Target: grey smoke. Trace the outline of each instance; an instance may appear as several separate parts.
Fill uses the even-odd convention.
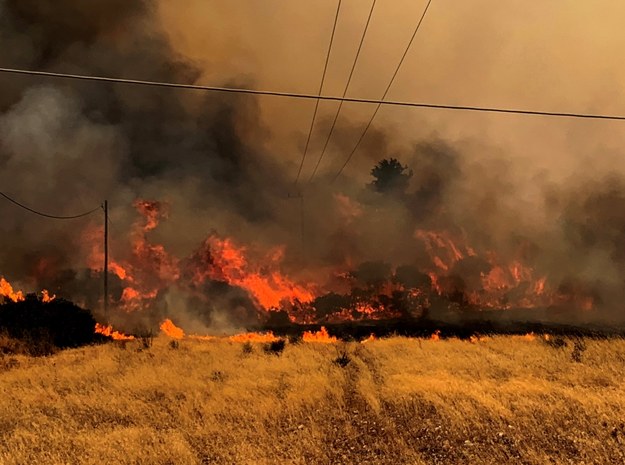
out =
[[[108,198],[112,206],[112,251],[119,260],[132,255],[127,235],[137,217],[131,203],[137,198],[157,199],[171,204],[171,215],[148,237],[179,258],[190,257],[211,230],[263,248],[286,244],[285,269],[294,277],[338,287],[328,270],[367,261],[422,266],[429,258],[414,236],[415,229],[446,229],[464,238],[478,251],[496,250],[503,261],[521,258],[547,276],[554,289],[575,282],[600,298],[604,314],[619,317],[623,295],[625,226],[619,215],[625,195],[622,175],[615,169],[614,181],[605,182],[606,167],[585,165],[581,156],[567,165],[565,155],[520,157],[518,152],[535,150],[535,140],[514,140],[514,156],[489,137],[497,130],[483,130],[483,143],[456,135],[462,116],[421,121],[409,135],[402,120],[388,119],[368,136],[354,168],[333,185],[329,181],[360,132],[362,114],[347,112],[316,181],[305,189],[304,250],[301,243],[299,199],[291,198],[293,177],[307,125],[288,130],[288,115],[268,128],[266,114],[274,115],[281,109],[258,99],[107,84],[79,83],[0,75],[0,187],[28,204],[60,215],[83,211]],[[266,71],[258,64],[258,73],[227,71],[188,59],[160,12],[161,3],[154,1],[3,0],[0,4],[0,61],[4,66],[180,82],[196,82],[204,76],[216,76],[222,84],[253,85],[266,79]],[[81,234],[85,223],[56,223],[34,217],[0,202],[0,274],[33,291],[66,269],[81,269],[88,251]],[[381,158],[394,156],[415,171],[409,188],[402,198],[375,194],[366,188],[368,170]],[[159,312],[183,311],[190,322],[208,306],[171,290],[159,298]],[[246,303],[238,303],[229,324],[215,315],[220,327],[240,326],[253,317]],[[582,144],[590,161],[596,148],[581,139],[580,131],[571,131],[570,154],[579,154]],[[467,263],[455,270],[472,286],[485,264]],[[243,44],[237,43],[224,52],[215,47],[224,62],[236,63]],[[214,302],[231,302],[241,297],[236,289],[224,293],[204,288],[206,295],[220,295]],[[318,124],[309,163],[316,159],[316,144],[327,129],[327,117]],[[336,196],[347,196],[358,215],[343,211]],[[288,133],[287,158],[273,138]],[[605,148],[612,151],[610,161],[619,158],[620,150]],[[359,22],[351,17],[347,30],[355,29]],[[293,105],[294,110],[307,114],[308,107]],[[440,81],[430,76],[429,86]]]

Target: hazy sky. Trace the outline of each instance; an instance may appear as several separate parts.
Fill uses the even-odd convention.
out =
[[[625,114],[625,99],[620,84],[625,81],[625,65],[620,58],[625,42],[622,26],[625,3],[607,0],[589,2],[567,1],[542,2],[482,0],[468,2],[433,0],[428,14],[388,98],[408,101],[560,111]],[[246,76],[255,88],[314,93],[318,87],[337,2],[329,0],[307,3],[279,0],[241,0],[234,2],[187,0],[183,9],[178,2],[160,2],[160,16],[176,49],[203,66],[203,83],[219,82],[225,77],[245,83]],[[379,114],[375,124],[392,129],[398,137],[389,139],[390,147],[432,136],[486,146],[479,150],[505,151],[505,157],[538,167],[549,168],[549,176],[570,176],[593,159],[593,165],[607,163],[612,170],[621,156],[608,156],[621,148],[624,137],[623,123],[561,120],[548,118],[386,107]],[[379,0],[348,95],[379,99],[424,7],[425,1]],[[270,143],[280,149],[280,157],[297,163],[313,106],[312,102],[262,98],[263,120],[274,135]],[[343,89],[370,5],[366,0],[344,0],[324,93],[337,95]],[[370,111],[365,105],[345,104],[343,121],[364,122]],[[333,146],[324,169],[334,170],[345,151]],[[368,172],[369,161],[356,160],[350,170]],[[322,102],[321,115],[328,118],[336,104]],[[314,159],[320,139],[312,147],[310,163]]]

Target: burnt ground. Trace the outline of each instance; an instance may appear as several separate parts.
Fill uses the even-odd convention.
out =
[[[456,321],[448,321],[425,318],[416,319],[408,318],[367,321],[354,321],[335,323],[313,324],[268,324],[252,329],[260,331],[271,331],[278,335],[288,337],[298,337],[305,331],[318,331],[324,326],[331,335],[343,340],[362,340],[373,334],[376,337],[403,336],[408,337],[429,337],[436,332],[442,338],[449,338],[453,337],[465,339],[478,335],[488,336],[497,335],[524,335],[530,333],[557,336],[600,338],[625,337],[625,325],[593,324],[589,323],[581,324],[568,324],[560,322],[538,321],[528,321],[491,318],[487,313],[480,317],[461,318]]]

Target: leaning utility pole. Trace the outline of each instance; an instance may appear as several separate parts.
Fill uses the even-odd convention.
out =
[[[103,206],[104,214],[104,270],[103,274],[104,282],[104,317],[107,324],[109,323],[108,318],[109,297],[108,286],[108,202],[106,199]]]

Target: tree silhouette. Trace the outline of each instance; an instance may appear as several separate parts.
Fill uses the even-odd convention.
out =
[[[413,174],[412,170],[407,171],[408,167],[403,165],[395,158],[381,160],[370,172],[374,179],[370,186],[377,192],[382,193],[404,193],[408,186],[409,181]]]

